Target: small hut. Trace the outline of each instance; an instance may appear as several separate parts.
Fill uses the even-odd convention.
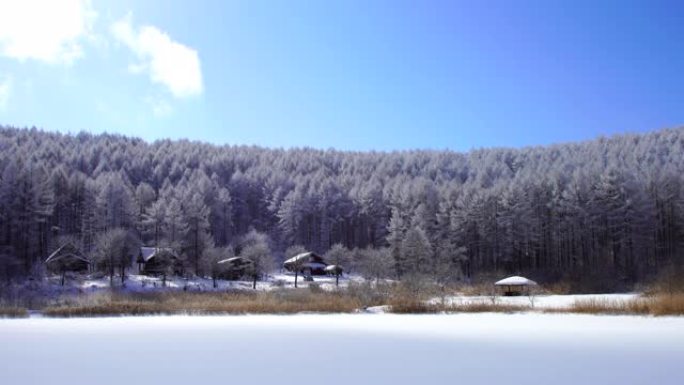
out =
[[[67,274],[82,273],[86,273],[90,270],[91,262],[82,252],[77,246],[70,242],[66,242],[46,258],[45,263],[47,270],[61,275],[61,285],[64,286]]]
[[[291,272],[295,272],[296,271],[300,273],[304,276],[323,275],[327,274],[325,269],[329,264],[319,255],[313,252],[306,252],[297,255],[285,261],[283,265],[285,269]]]
[[[172,248],[164,247],[141,247],[136,261],[138,265],[138,269],[141,274],[150,275],[163,275],[170,270],[179,275],[182,271],[182,268],[179,257]]]
[[[232,257],[219,261],[218,263],[222,268],[222,272],[218,275],[224,279],[235,280],[245,275],[253,264],[251,260],[241,257]]]
[[[49,271],[62,273],[67,272],[73,272],[84,273],[88,272],[91,262],[82,252],[77,246],[70,242],[66,242],[46,258],[45,263]]]
[[[536,282],[524,277],[520,276],[512,276],[495,282],[495,286],[501,290],[505,296],[516,296],[525,294],[529,296],[531,287],[537,286]]]

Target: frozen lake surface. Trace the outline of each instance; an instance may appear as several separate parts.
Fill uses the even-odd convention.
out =
[[[684,317],[663,317],[597,316],[525,313],[517,314],[396,315],[389,314],[190,317],[186,316],[71,319],[34,319],[0,320],[0,384],[176,384],[211,383],[298,384],[315,383],[338,384],[531,384],[683,384],[684,378],[681,366],[684,355]]]

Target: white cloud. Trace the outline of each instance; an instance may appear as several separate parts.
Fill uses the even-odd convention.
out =
[[[4,111],[6,109],[12,87],[12,77],[5,77],[4,79],[0,77],[0,111]]]
[[[52,63],[70,64],[75,60],[83,56],[81,41],[90,34],[97,14],[93,9],[89,0],[50,0],[46,1],[36,0],[0,0],[0,54],[14,59],[23,60],[32,59]]]
[[[128,66],[129,71],[136,74],[148,72],[152,82],[166,86],[173,95],[180,98],[198,95],[202,93],[203,89],[202,75],[199,57],[197,51],[173,40],[164,32],[153,26],[143,26],[136,30],[132,24],[130,13],[129,15],[111,25],[111,33],[118,41],[130,48],[139,61]]]

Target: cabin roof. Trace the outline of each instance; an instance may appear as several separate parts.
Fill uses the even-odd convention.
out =
[[[520,276],[511,276],[495,282],[495,285],[500,286],[534,286],[538,284],[536,282],[524,277]]]
[[[160,252],[170,252],[173,256],[177,257],[177,255],[172,248],[164,247],[140,247],[140,255],[145,263],[146,262],[153,258]]]
[[[327,265],[321,256],[313,252],[304,252],[306,253],[301,253],[284,261],[284,264],[305,263],[315,263],[322,264],[324,268]]]
[[[66,242],[58,248],[46,258],[45,263],[50,263],[69,256],[87,263],[91,262],[77,247],[70,242]]]
[[[235,256],[237,257],[233,257],[218,261],[217,263],[220,264],[227,264],[246,263],[252,263],[252,261],[243,257]]]

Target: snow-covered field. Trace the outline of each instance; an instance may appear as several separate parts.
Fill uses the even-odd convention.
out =
[[[252,289],[252,281],[239,281],[217,280],[217,287],[214,289],[212,279],[194,277],[190,279],[186,279],[179,277],[168,277],[166,287],[172,289],[181,289],[185,287],[189,290],[196,291],[223,291],[229,289]],[[126,277],[126,289],[130,291],[153,291],[162,289],[162,278],[131,274]],[[99,278],[83,278],[67,280],[65,288],[87,292],[110,287],[109,278],[104,276]],[[287,273],[275,273],[268,276],[268,280],[257,282],[257,290],[267,290],[277,288],[294,288],[295,274]],[[333,289],[335,285],[335,277],[329,276],[316,276],[313,282],[306,282],[300,274],[298,278],[298,287],[307,287],[313,283],[324,289]],[[362,278],[358,276],[345,276],[340,277],[339,286],[344,288],[351,282],[363,282]],[[55,276],[50,278],[49,282],[54,289],[61,289],[59,277]],[[114,285],[119,286],[118,276]]]
[[[315,383],[338,384],[532,384],[684,384],[681,360],[684,355],[684,318],[526,314],[486,314],[450,315],[299,315],[295,316],[137,317],[82,319],[26,319],[0,320],[0,384],[206,384],[211,383],[298,384]]]

